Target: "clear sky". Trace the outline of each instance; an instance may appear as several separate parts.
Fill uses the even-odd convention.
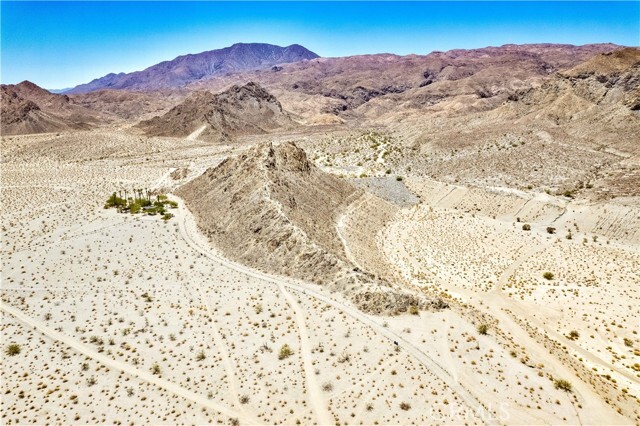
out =
[[[1,2],[1,83],[16,83],[27,79],[46,88],[53,89],[75,86],[111,72],[135,71],[182,54],[193,53],[225,47],[237,42],[263,42],[281,45],[300,44],[322,56],[340,56],[371,53],[424,54],[437,50],[494,46],[510,43],[535,43],[542,42],[581,44],[607,42],[636,46],[640,45],[640,1],[625,2],[350,2],[281,2]]]

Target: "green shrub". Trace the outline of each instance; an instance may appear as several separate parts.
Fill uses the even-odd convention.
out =
[[[280,349],[278,357],[280,360],[287,358],[293,354],[293,350],[290,348],[288,344],[284,344]]]
[[[20,354],[21,350],[21,346],[18,344],[13,343],[8,345],[5,351],[6,354],[10,356],[14,356]]]
[[[554,385],[556,389],[559,389],[567,392],[571,392],[572,391],[572,387],[571,383],[566,380],[562,379],[557,379],[559,380],[555,380]]]

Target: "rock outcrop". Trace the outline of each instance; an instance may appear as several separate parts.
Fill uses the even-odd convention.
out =
[[[228,140],[236,136],[254,134],[261,134],[282,127],[290,126],[292,121],[276,98],[257,84],[251,82],[241,86],[234,86],[218,95],[207,91],[196,92],[181,103],[164,114],[142,122],[138,125],[150,136],[161,136],[186,137],[194,132],[199,131],[198,138],[212,140]]]

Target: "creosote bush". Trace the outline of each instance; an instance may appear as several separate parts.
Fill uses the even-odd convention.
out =
[[[554,385],[556,389],[559,389],[567,392],[571,392],[572,391],[572,387],[571,383],[566,380],[562,379],[557,379],[559,380],[555,380]]]
[[[6,349],[5,352],[6,354],[10,356],[14,356],[20,354],[21,350],[21,346],[18,344],[14,344],[9,344]]]
[[[293,354],[293,351],[288,344],[284,344],[280,349],[278,357],[278,359],[282,360],[286,358],[287,358]]]

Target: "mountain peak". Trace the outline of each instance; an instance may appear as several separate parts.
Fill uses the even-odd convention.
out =
[[[77,86],[65,93],[84,93],[104,89],[147,90],[181,87],[198,80],[206,78],[223,76],[231,73],[256,70],[269,68],[277,64],[295,62],[320,57],[302,46],[296,44],[284,47],[263,43],[237,43],[226,48],[179,56],[169,61],[161,62],[144,70],[130,73],[108,74],[89,83]]]

